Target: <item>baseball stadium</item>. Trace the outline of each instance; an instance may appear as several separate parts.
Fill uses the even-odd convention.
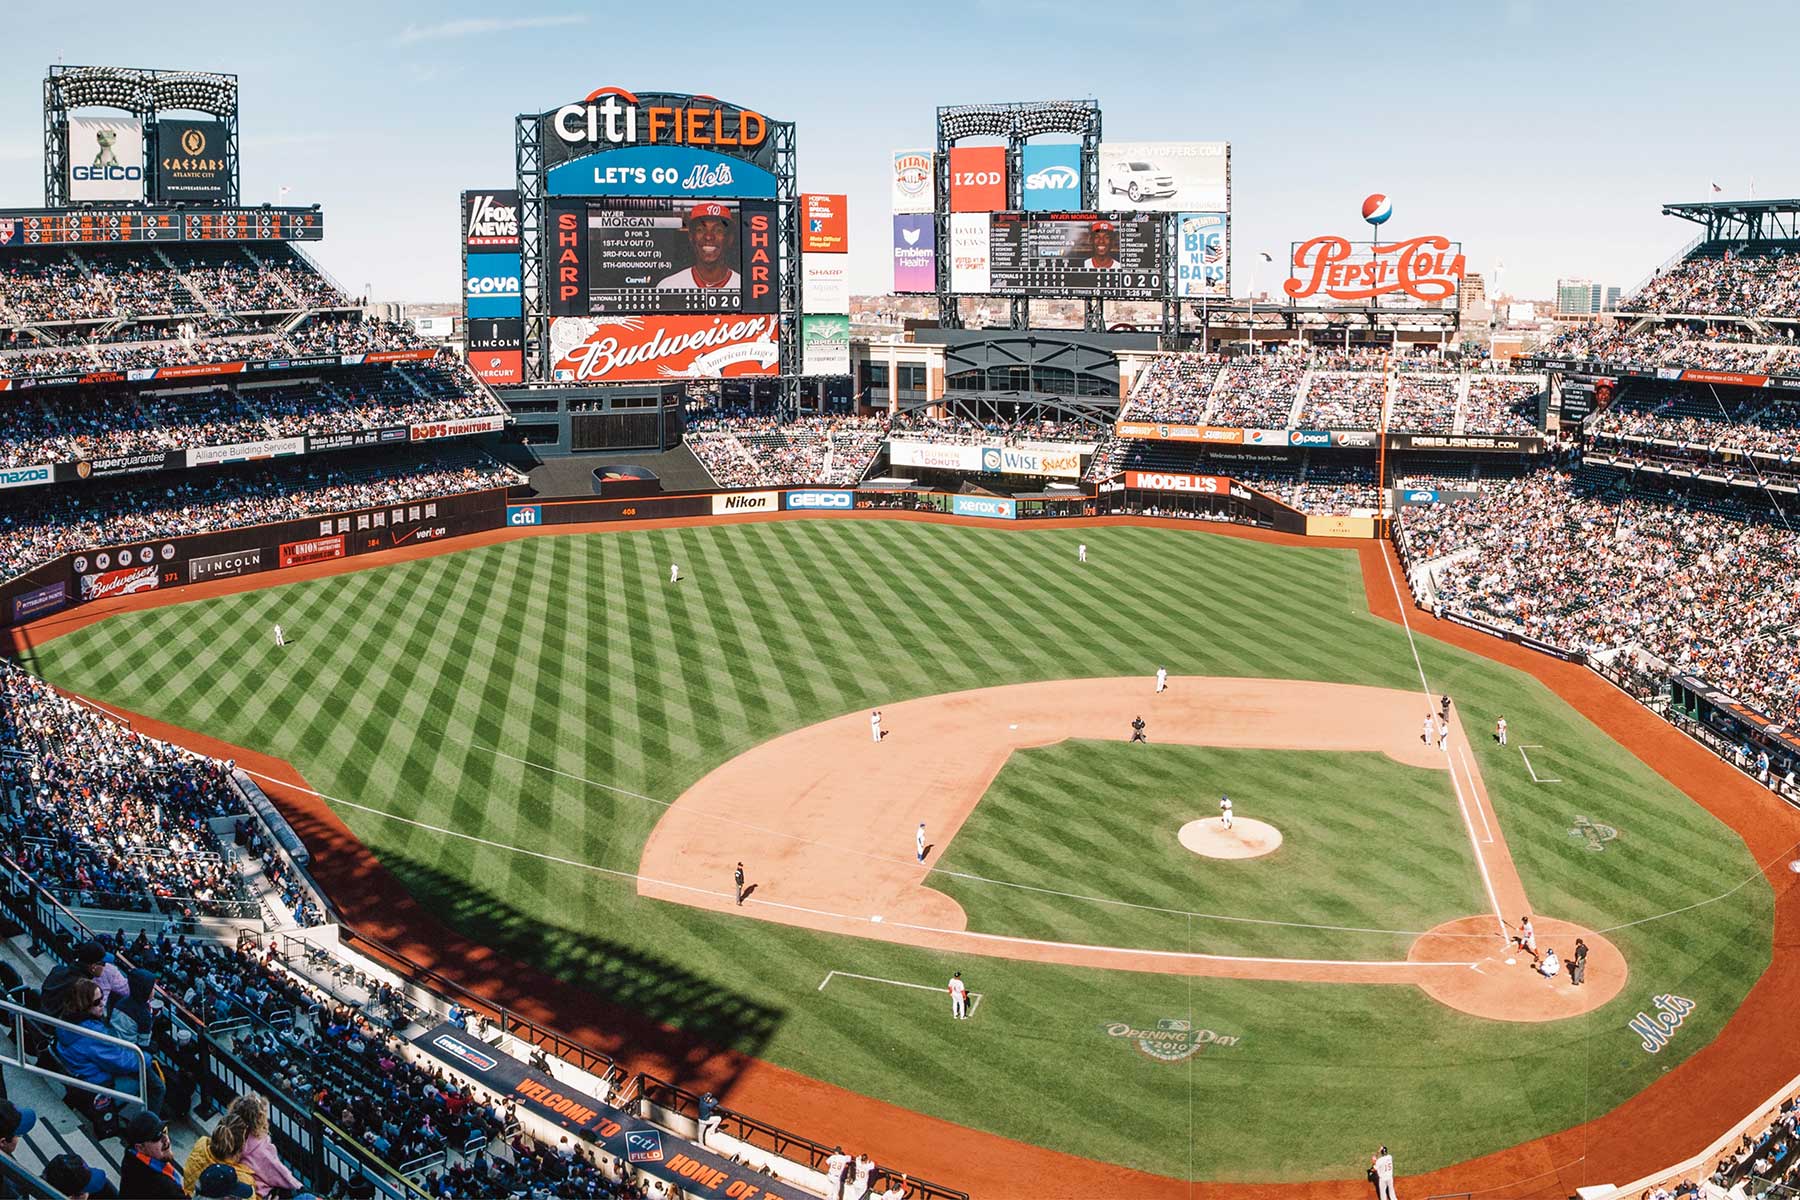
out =
[[[1233,144],[1155,140],[1086,99],[919,106],[917,148],[863,156],[893,204],[893,291],[851,296],[846,193],[806,192],[806,123],[660,81],[550,80],[531,111],[487,122],[515,143],[438,214],[465,288],[454,315],[412,316],[332,278],[324,205],[250,202],[235,73],[55,64],[43,74],[43,206],[0,209],[0,795],[0,1194],[23,1196],[969,1198],[1764,1198],[1799,1193],[1800,541],[1787,515],[1800,495],[1800,200],[1660,201],[1666,242],[1642,247],[1643,280],[1585,316],[1507,335],[1461,240],[1407,224],[1404,198],[1346,192],[1328,229],[1299,229],[1263,289],[1232,278]]]

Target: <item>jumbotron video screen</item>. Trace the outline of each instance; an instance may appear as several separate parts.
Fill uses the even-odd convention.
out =
[[[990,230],[991,292],[998,295],[1018,294],[1054,298],[1158,299],[1166,291],[1165,264],[1161,218],[1147,213],[1038,213],[1006,212],[992,214]]]
[[[661,199],[613,199],[553,202],[551,221],[559,236],[551,304],[553,315],[597,316],[623,314],[772,313],[777,311],[775,256],[776,209],[771,202]]]

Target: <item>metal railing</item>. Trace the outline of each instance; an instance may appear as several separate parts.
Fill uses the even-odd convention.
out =
[[[12,1016],[12,1032],[16,1057],[0,1047],[0,1062],[38,1076],[59,1081],[70,1087],[107,1096],[127,1104],[145,1104],[148,1093],[149,1060],[142,1048],[132,1041],[66,1021],[20,1004],[10,999],[0,998],[0,1010]],[[26,1060],[26,1021],[35,1025],[51,1027],[127,1049],[136,1057],[139,1088],[135,1094],[83,1079],[68,1073],[43,1067]]]

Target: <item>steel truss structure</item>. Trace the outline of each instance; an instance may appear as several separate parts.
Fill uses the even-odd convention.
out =
[[[548,297],[551,264],[545,252],[545,209],[548,168],[542,138],[543,114],[519,114],[515,119],[515,172],[520,211],[521,280],[524,356],[523,376],[527,383],[550,383]],[[801,339],[801,220],[797,176],[797,142],[794,122],[769,120],[766,127],[773,146],[776,178],[779,384],[779,405],[785,415],[798,416],[803,349]]]
[[[1770,240],[1800,240],[1800,199],[1762,200],[1663,204],[1661,213],[1699,224],[1705,231],[1704,240],[1736,242]]]
[[[70,112],[74,109],[105,108],[126,112],[143,123],[145,165],[161,163],[157,118],[175,112],[199,112],[220,120],[226,127],[227,196],[218,205],[228,207],[240,205],[238,76],[228,73],[65,65],[50,66],[43,85],[44,145],[44,192],[46,208],[62,208],[68,205],[68,139]],[[94,202],[99,206],[121,206],[131,201]],[[146,188],[153,174],[146,168]],[[138,203],[153,199],[147,193]]]

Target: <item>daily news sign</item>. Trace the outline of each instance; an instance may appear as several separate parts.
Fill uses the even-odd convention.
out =
[[[1336,236],[1319,236],[1293,246],[1290,278],[1283,284],[1286,295],[1298,301],[1319,295],[1338,301],[1359,301],[1399,292],[1426,303],[1454,298],[1466,267],[1460,243],[1432,235],[1389,243],[1355,242]]]

